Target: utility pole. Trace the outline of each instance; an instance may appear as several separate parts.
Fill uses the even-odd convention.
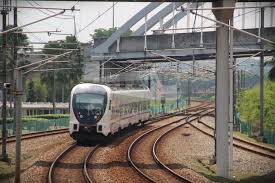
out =
[[[23,92],[22,81],[22,73],[20,69],[15,68],[14,71],[14,77],[13,75],[15,82],[15,102],[14,100],[16,123],[16,151],[15,170],[15,183],[20,183],[20,176],[21,168],[20,164],[21,156],[21,132],[22,134],[21,127],[21,119],[22,111],[21,113],[22,103],[22,96]]]
[[[237,74],[236,69],[237,68],[233,69],[233,120],[234,130],[236,127],[236,100],[237,102],[236,97],[237,97],[236,90],[236,72]],[[234,58],[233,61],[233,65],[236,65],[236,58]]]
[[[56,78],[56,74],[54,69],[53,72],[53,96],[52,101],[53,99],[53,114],[56,114],[56,80],[55,82]]]
[[[113,17],[112,25],[113,30],[115,26],[114,27],[115,17],[115,7],[114,9],[115,4],[113,0],[113,13],[112,11],[113,15],[112,19]]]
[[[217,80],[216,87],[217,85],[216,104],[216,152],[217,172],[218,176],[229,178],[230,174],[229,173],[229,143],[228,131],[229,113],[229,91],[230,87],[229,78],[229,28],[225,26],[221,26],[216,29],[216,64],[217,74],[216,76]],[[212,10],[212,11],[218,21],[223,22],[221,23],[229,24],[229,20],[233,15],[233,9],[227,10]],[[231,7],[235,6],[235,0],[222,0],[212,3],[212,7]]]
[[[74,37],[76,37],[76,25],[75,16],[73,16],[74,24]]]
[[[188,106],[190,106],[190,92],[191,94],[190,89],[190,77],[188,77],[187,90],[188,94],[187,92],[188,97],[187,102]]]
[[[177,71],[176,86],[177,90],[176,93],[176,98],[177,96],[176,100],[177,110],[179,109],[179,97],[178,99],[179,91],[179,83],[178,85],[179,77],[179,62],[177,62]]]
[[[260,136],[261,140],[264,140],[264,53],[263,48],[264,50],[264,44],[262,40],[260,40],[260,45],[262,52],[261,50],[260,59]],[[261,38],[263,36],[264,26],[264,8],[261,8],[261,19],[260,34]]]
[[[99,83],[102,84],[102,61],[99,61],[99,65],[100,63],[99,68]]]
[[[6,143],[7,136],[6,123],[7,103],[7,65],[6,61],[7,53],[7,33],[4,33],[2,36],[2,49],[3,73],[3,78],[2,89],[3,93],[2,112],[2,155],[2,159],[3,161],[7,161],[8,159],[8,157],[6,149],[7,141]],[[4,32],[6,29],[6,19],[9,9],[10,8],[6,6],[10,6],[10,1],[8,0],[4,0],[3,3],[3,7],[1,11],[2,16],[2,20],[3,24],[2,29]]]
[[[230,84],[229,89],[230,89],[229,96],[229,121],[228,125],[229,129],[229,174],[230,178],[232,176],[233,166],[233,130],[234,112],[234,101],[233,103],[234,97],[234,93],[233,89],[234,84],[233,69],[234,71],[233,64],[234,60],[233,55],[233,30],[234,29],[230,28],[229,40],[230,44],[230,50],[229,69],[229,80]],[[233,26],[234,17],[230,19],[230,25]]]
[[[14,38],[13,45],[13,70],[17,65],[17,38],[18,34],[13,34],[13,40]],[[17,27],[17,7],[14,7],[14,27]],[[13,114],[14,114],[13,119],[14,119],[13,126],[13,135],[15,135],[16,127],[16,125],[15,118],[16,120],[15,111],[14,109]],[[13,83],[12,90],[15,91],[15,79],[13,74]],[[13,102],[15,101],[15,97],[14,92],[12,96],[13,98]]]

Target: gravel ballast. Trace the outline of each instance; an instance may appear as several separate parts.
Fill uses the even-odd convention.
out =
[[[205,135],[188,125],[185,126],[176,130],[172,133],[168,134],[167,138],[164,138],[159,145],[158,150],[160,157],[168,164],[175,163],[179,163],[191,169],[201,173],[203,175],[214,180],[219,180],[216,175],[216,165],[210,165],[209,161],[210,162],[213,156],[214,152],[214,140],[208,136]],[[242,150],[234,147],[233,150],[233,175],[236,180],[245,179],[249,180],[250,179],[255,180],[250,176],[264,176],[269,174],[275,170],[275,160],[257,155],[253,153]],[[269,177],[266,179],[269,180]]]
[[[21,151],[22,156],[21,163],[21,170],[23,170],[21,174],[21,182],[46,182],[47,174],[50,165],[53,159],[60,153],[70,144],[73,142],[73,141],[69,135],[69,133],[40,137],[23,141],[22,142]],[[10,166],[12,176],[14,172],[15,143],[9,143],[7,150],[10,158],[12,158]],[[14,182],[13,178],[7,178],[0,181],[6,183],[10,182]],[[8,166],[10,165],[5,165]]]
[[[108,146],[102,147],[97,151],[95,153],[90,160],[91,168],[89,168],[89,172],[91,176],[97,182],[112,182],[110,183],[119,182],[123,182],[127,183],[131,182],[138,183],[148,182],[144,178],[139,175],[127,162],[127,150],[130,145],[137,137],[146,132],[146,131],[164,124],[174,121],[180,117],[172,117],[174,118],[167,119],[160,122],[149,124],[143,128],[131,130],[127,132],[123,132],[122,137],[116,137]],[[139,152],[142,153],[144,152]]]

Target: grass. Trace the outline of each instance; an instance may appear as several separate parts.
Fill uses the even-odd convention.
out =
[[[15,166],[15,155],[13,154],[8,154],[9,160],[9,162],[6,162],[0,161],[0,180],[6,179],[11,177],[14,176]],[[27,168],[28,166],[27,161],[33,157],[29,154],[21,154],[21,170],[23,170]]]
[[[215,182],[230,183],[238,182],[243,183],[275,183],[275,169],[274,171],[264,175],[258,175],[247,172],[245,172],[237,170],[233,171],[233,179],[228,179],[221,177],[216,174],[217,170],[217,167],[218,166],[209,164],[209,160],[203,159],[205,160],[196,159],[198,160],[191,160],[192,167],[190,168],[197,172],[201,174],[207,178],[208,179]]]

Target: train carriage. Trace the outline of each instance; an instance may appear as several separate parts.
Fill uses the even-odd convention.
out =
[[[104,139],[129,126],[145,122],[149,119],[149,113],[150,89],[121,89],[111,88],[105,85],[85,83],[74,86],[71,92],[70,107],[70,134],[75,140],[83,142],[84,141]]]

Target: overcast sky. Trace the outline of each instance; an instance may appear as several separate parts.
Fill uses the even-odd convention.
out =
[[[74,21],[73,16],[75,16],[77,38],[82,42],[87,42],[91,40],[90,34],[92,34],[96,28],[108,28],[112,27],[112,8],[102,16],[102,13],[112,6],[113,2],[90,2],[64,1],[60,2],[56,1],[30,1],[19,1],[17,6],[26,6],[64,8],[70,8],[75,5],[76,8],[81,10],[73,12],[69,11],[64,14],[68,16],[59,15],[55,18],[49,19],[24,28],[24,31],[39,31],[43,30],[48,31],[55,30],[59,30],[63,33],[68,34],[74,34]],[[149,3],[137,2],[118,2],[115,6],[115,27],[119,27],[125,23],[125,22]],[[60,11],[55,11],[31,9],[19,9],[18,18],[18,24],[21,25],[40,19]],[[45,33],[33,33],[28,35],[31,42],[46,42],[50,40],[55,40],[64,39],[65,36],[57,35],[53,35],[49,36]],[[245,28],[251,28],[256,26],[254,25],[259,25],[259,14],[253,9],[246,9],[245,24]],[[242,19],[239,15],[243,13],[242,10],[235,10],[234,15],[236,17],[234,21],[235,26],[240,28],[242,25]],[[265,13],[265,26],[275,26],[275,22],[271,23],[271,9],[269,7]],[[168,3],[164,3],[148,15],[148,19],[158,12],[159,10],[168,5]],[[183,18],[178,24],[178,28],[186,27],[187,18]],[[135,30],[144,23],[144,18],[130,29]],[[203,14],[213,18],[214,17],[210,10],[205,10]],[[201,17],[196,18],[195,26],[198,27],[201,25]],[[202,20],[204,26],[208,26],[213,25],[213,22]],[[194,21],[194,16],[190,16],[190,25],[192,28]],[[12,13],[9,14],[9,23],[12,24]],[[92,21],[95,21],[90,26],[83,30],[82,29]],[[246,6],[255,6],[255,3],[246,3]],[[163,20],[165,21],[172,17],[172,13]],[[206,3],[204,7],[211,7],[211,3]],[[273,8],[273,20],[275,20],[275,8]],[[156,25],[152,29],[158,29],[160,25]],[[263,6],[271,3],[262,3]],[[237,6],[242,5],[239,2]],[[151,34],[152,30],[147,33]],[[202,13],[200,10],[198,13]]]

